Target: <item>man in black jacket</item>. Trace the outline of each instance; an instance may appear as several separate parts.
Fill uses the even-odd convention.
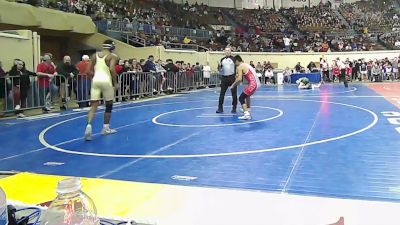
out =
[[[224,98],[227,90],[235,81],[236,77],[236,68],[235,63],[233,59],[232,52],[230,48],[226,48],[225,51],[226,56],[221,59],[219,64],[221,76],[221,89],[219,99],[218,109],[217,109],[216,113],[223,113]],[[235,88],[231,88],[232,100],[232,108],[231,112],[236,114],[237,102],[237,87],[233,87]]]
[[[75,83],[76,77],[79,73],[78,69],[74,66],[76,65],[71,64],[71,60],[70,56],[64,56],[63,61],[58,67],[57,65],[57,73],[62,77],[55,77],[56,81],[56,85],[59,86],[60,97],[61,97],[62,102],[60,108],[60,110],[66,110],[66,90],[68,90],[68,96],[70,99],[72,90],[76,93],[76,81]],[[68,89],[66,88],[66,84],[69,84]],[[74,90],[72,89],[74,86]]]
[[[174,64],[172,59],[168,59],[166,60],[167,64],[164,67],[164,68],[167,72],[168,73],[175,73],[179,71],[179,70],[175,64]]]

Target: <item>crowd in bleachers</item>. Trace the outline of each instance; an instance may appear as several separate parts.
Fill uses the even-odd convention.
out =
[[[300,31],[305,32],[319,32],[323,31],[328,32],[328,31],[333,32],[338,32],[342,31],[346,29],[346,25],[340,20],[339,16],[334,13],[329,4],[324,5],[320,4],[319,6],[315,6],[308,8],[307,7],[303,8],[294,8],[286,9],[282,10],[282,13],[289,18],[290,21],[297,26]]]
[[[173,43],[192,44],[200,45],[206,47],[201,49],[221,50],[228,45],[237,51],[301,51],[305,52],[316,51],[360,51],[374,50],[379,44],[369,38],[368,32],[386,32],[381,37],[380,41],[388,48],[397,49],[399,45],[397,35],[388,34],[389,31],[395,31],[400,28],[400,21],[394,9],[394,0],[384,1],[364,1],[342,4],[337,13],[329,1],[312,7],[281,9],[277,11],[270,9],[264,9],[244,10],[215,8],[202,4],[178,4],[168,1],[161,1],[139,0],[134,1],[118,0],[109,1],[101,0],[71,0],[49,0],[49,2],[39,0],[38,4],[46,4],[47,7],[92,16],[94,20],[110,20],[123,22],[126,29],[144,40],[145,46],[163,45],[171,49]],[[176,27],[198,29],[211,32],[211,37],[207,32],[200,37],[198,31],[193,34],[175,34],[164,27]],[[352,27],[356,32],[350,37],[346,34]],[[338,16],[339,12],[347,21],[350,27]],[[228,25],[225,27],[213,28],[209,25]],[[328,33],[333,37],[327,37]]]
[[[341,13],[346,19],[349,23],[352,28],[360,32],[366,33],[369,32],[388,32],[398,29],[400,26],[400,22],[398,17],[394,9],[394,1],[390,0],[388,1],[361,1],[349,4],[342,4],[339,9]]]

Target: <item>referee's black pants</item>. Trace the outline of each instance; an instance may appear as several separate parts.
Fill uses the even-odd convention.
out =
[[[344,84],[344,85],[347,89],[348,85],[348,80],[346,76],[346,69],[341,69],[341,74],[339,78],[339,80],[342,80]]]
[[[218,109],[223,109],[224,101],[225,94],[228,88],[229,87],[234,83],[236,79],[235,75],[232,75],[228,76],[222,76],[221,79],[221,89],[220,93]],[[236,107],[238,102],[237,95],[237,86],[231,89],[232,99],[232,105],[235,109]]]

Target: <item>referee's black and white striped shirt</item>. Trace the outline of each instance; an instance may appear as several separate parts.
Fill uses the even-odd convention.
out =
[[[235,75],[236,71],[236,68],[235,63],[233,57],[234,56],[225,56],[225,57],[221,59],[220,63],[221,67],[221,69],[220,71],[222,76],[228,76]]]

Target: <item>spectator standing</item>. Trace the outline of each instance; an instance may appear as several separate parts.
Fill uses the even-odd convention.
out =
[[[150,55],[148,58],[148,59],[145,63],[143,67],[143,71],[146,72],[156,72],[156,66],[154,62],[154,56]]]
[[[322,60],[321,61],[321,66],[320,64],[321,68],[323,77],[323,81],[328,82],[330,81],[329,74],[329,70],[327,61],[324,59]]]
[[[310,72],[316,71],[314,70],[317,68],[314,62],[311,61],[308,65],[307,67]]]
[[[354,61],[352,70],[352,74],[351,79],[352,81],[357,79],[359,71],[360,71],[361,61],[362,60],[356,60],[358,61]]]
[[[64,56],[63,61],[57,68],[57,73],[62,77],[57,77],[60,79],[56,79],[56,84],[59,88],[61,99],[61,103],[60,110],[66,110],[66,102],[71,98],[72,91],[76,92],[75,88],[76,86],[75,78],[79,73],[78,69],[71,63],[71,59],[70,56]],[[68,100],[66,98],[68,95]]]
[[[135,57],[132,60],[131,71],[132,69],[131,80],[131,87],[130,85],[131,96],[135,96],[135,97],[139,96],[140,87],[141,81],[141,76],[143,76],[143,72],[142,68],[140,64]]]
[[[273,67],[269,67],[265,72],[266,84],[275,84],[275,79],[274,74],[272,68]]]
[[[211,67],[209,66],[209,62],[207,62],[205,66],[203,68],[203,72],[204,84],[206,87],[207,88],[208,88],[210,84],[211,72]]]
[[[171,73],[177,73],[179,70],[179,68],[174,64],[172,59],[167,59],[166,63],[167,61],[167,63],[164,67],[166,71],[168,74],[169,77]]]
[[[367,63],[367,74],[368,80],[372,80],[372,74],[373,64],[372,60],[369,60]]]
[[[50,111],[50,95],[51,81],[57,73],[53,63],[52,64],[51,56],[47,54],[46,53],[43,57],[43,62],[41,63],[37,66],[37,70],[39,93],[39,105],[44,107],[42,109],[45,113]]]
[[[286,67],[284,71],[283,70],[284,82],[290,84],[291,82],[291,77],[292,71],[288,68],[290,67]]]
[[[82,55],[82,60],[78,63],[76,65],[77,70],[78,68],[79,74],[77,77],[77,95],[78,103],[79,107],[88,107],[89,105],[89,94],[91,87],[91,80],[89,76],[88,75],[89,70],[90,58],[88,55]]]
[[[368,69],[367,64],[364,60],[362,61],[361,62],[361,63],[359,67],[360,69],[359,68],[360,74],[359,81],[365,80],[366,79],[368,74]]]
[[[337,64],[340,69],[340,73],[339,80],[342,81],[343,81],[345,87],[347,88],[348,86],[348,81],[346,77],[346,66],[344,62],[339,59],[341,58],[337,58]]]
[[[36,74],[27,70],[26,71],[25,63],[21,60],[16,60],[13,67],[12,68],[8,73],[12,82],[12,87],[13,99],[17,116],[17,117],[21,118],[25,117],[25,116],[22,109],[26,108],[27,98],[31,83],[30,80],[30,76],[36,76]]]
[[[372,81],[375,82],[381,82],[382,80],[381,74],[382,72],[381,68],[380,68],[378,63],[374,63],[371,73],[372,73]]]
[[[332,82],[335,82],[335,80],[338,80],[340,76],[341,72],[341,70],[336,61],[334,61],[332,69],[333,79],[332,77]]]
[[[345,63],[346,69],[346,78],[347,80],[351,80],[352,75],[352,71],[353,69],[350,64],[351,63],[347,62]]]
[[[224,101],[225,94],[228,88],[235,82],[236,78],[236,68],[231,49],[226,47],[225,52],[225,57],[223,57],[220,61],[221,83],[221,88],[220,92],[218,108],[216,112],[217,113],[223,113],[223,109]],[[231,112],[236,114],[237,102],[237,87],[233,87],[235,88],[231,88],[232,100],[232,108]]]
[[[115,69],[117,74],[119,75],[123,73],[124,67],[124,60],[120,59],[119,58],[118,64],[117,64]]]
[[[398,78],[398,67],[399,69],[398,65],[399,67],[398,58],[396,57],[391,61],[392,67],[392,69],[393,79],[397,80]]]
[[[156,92],[154,82],[156,78],[153,73],[157,72],[156,71],[156,66],[154,62],[154,56],[152,55],[150,55],[145,63],[143,67],[143,72],[144,72],[148,73],[144,81],[145,82],[141,82],[141,89],[150,90],[151,90],[154,92]]]
[[[0,117],[4,116],[5,105],[6,89],[7,91],[6,84],[6,74],[4,69],[3,66],[2,62],[0,60]]]
[[[254,70],[256,68],[253,62],[254,61],[250,61],[250,63],[249,63],[252,68],[253,66]]]
[[[157,74],[156,75],[159,85],[159,90],[161,94],[164,92],[163,86],[166,81],[166,71],[163,66],[162,64],[162,60],[158,60],[156,64],[156,70]]]
[[[202,67],[201,67],[199,62],[196,62],[196,66],[195,64],[193,71],[194,69],[194,72],[195,78],[194,78],[196,83],[199,85],[201,82],[202,84],[202,77],[203,79],[202,71]]]
[[[303,68],[300,63],[301,62],[298,62],[295,67],[295,71],[298,73],[302,72]]]
[[[284,36],[283,41],[285,46],[285,50],[286,52],[290,52],[291,39],[286,36]]]

